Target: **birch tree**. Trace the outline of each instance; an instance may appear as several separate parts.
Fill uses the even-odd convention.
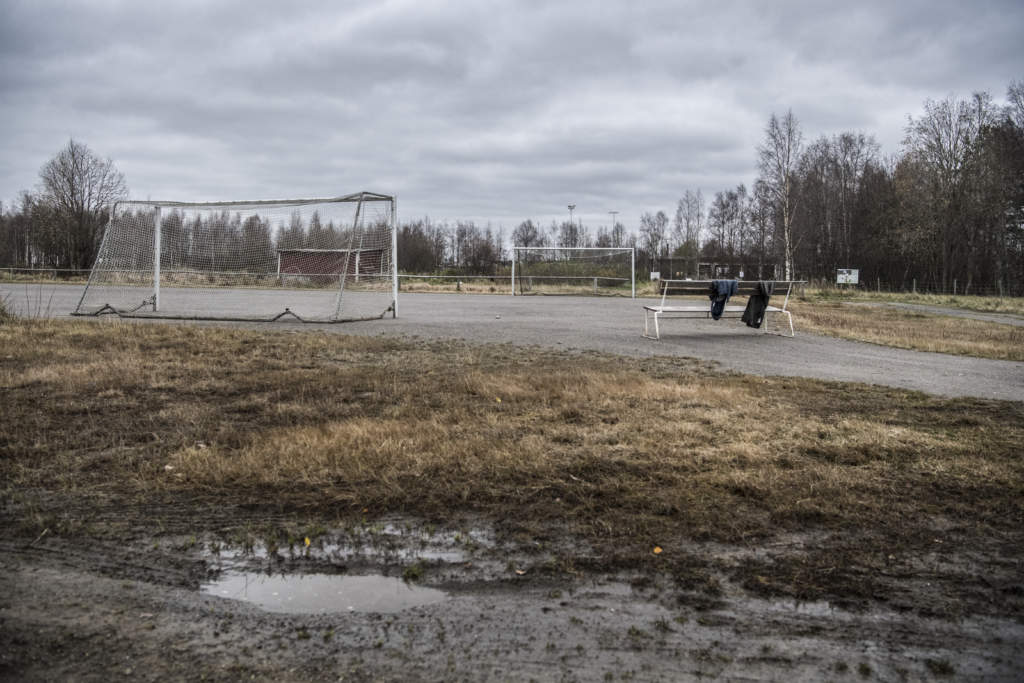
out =
[[[780,223],[779,228],[782,245],[785,279],[792,279],[794,267],[793,260],[795,245],[793,230],[793,220],[797,205],[797,196],[795,184],[795,173],[802,151],[802,135],[799,128],[799,123],[790,109],[780,120],[773,112],[766,129],[764,143],[758,147],[759,167],[761,178],[776,207]]]

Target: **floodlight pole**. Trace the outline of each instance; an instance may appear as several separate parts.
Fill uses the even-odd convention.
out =
[[[609,211],[608,213],[612,215],[612,223],[611,227],[612,231],[614,231],[616,223],[616,217],[619,212],[620,211]]]
[[[570,216],[570,221],[569,221],[572,226],[573,222],[573,212],[576,208],[576,204],[569,204],[568,207],[569,212]]]

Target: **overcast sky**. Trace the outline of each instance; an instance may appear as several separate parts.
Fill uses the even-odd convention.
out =
[[[113,160],[126,177],[132,198],[206,200],[333,196],[363,189],[398,195],[400,218],[470,219],[511,229],[527,217],[545,223],[566,217],[570,202],[589,226],[607,225],[613,209],[631,230],[643,211],[672,211],[684,190],[701,188],[707,196],[756,177],[756,149],[769,116],[793,108],[807,140],[851,129],[875,135],[885,154],[897,153],[908,114],[919,115],[924,100],[987,90],[1001,103],[1010,80],[1024,80],[1024,2],[861,1],[830,5],[822,2],[582,2],[387,1],[319,3],[245,0],[63,2],[0,0],[0,199],[8,206],[21,190],[35,188],[39,167],[73,137]]]

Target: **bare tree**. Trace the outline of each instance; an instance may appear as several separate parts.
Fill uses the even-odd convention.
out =
[[[123,175],[115,167],[110,159],[102,159],[83,144],[71,139],[62,150],[42,167],[39,174],[41,183],[40,202],[47,207],[47,231],[61,242],[67,265],[73,268],[86,268],[92,264],[110,207],[116,200],[127,196],[127,186]]]
[[[794,179],[796,167],[802,152],[802,135],[799,129],[799,123],[790,109],[780,121],[773,113],[765,130],[765,141],[758,149],[760,174],[767,190],[775,203],[780,221],[785,280],[791,279],[793,272],[793,255],[795,247],[793,233],[793,219],[797,205]]]
[[[643,248],[647,253],[652,263],[666,255],[667,249],[667,236],[669,220],[666,214],[662,211],[658,211],[656,215],[646,212],[641,216],[640,225],[640,237]]]
[[[988,93],[976,93],[971,100],[960,100],[950,97],[941,101],[926,100],[924,115],[917,119],[909,118],[904,142],[908,156],[926,175],[925,187],[929,195],[925,213],[917,218],[929,226],[933,239],[937,241],[939,254],[939,281],[944,289],[950,285],[954,268],[954,255],[961,249],[967,254],[967,271],[971,272],[977,246],[976,223],[968,218],[970,212],[965,210],[969,199],[970,171],[983,132],[995,123],[997,111]]]
[[[615,221],[610,232],[610,246],[615,247],[623,247],[632,246],[629,242],[629,236],[626,231],[624,224],[618,221]]]
[[[751,230],[752,248],[756,261],[758,279],[764,279],[767,251],[771,233],[774,212],[772,200],[764,182],[759,180],[754,183],[753,189],[748,201],[747,209]]]
[[[673,225],[673,236],[678,246],[686,244],[698,244],[704,227],[704,199],[700,189],[693,191],[688,189],[678,202]]]
[[[520,247],[540,247],[545,246],[546,239],[543,232],[533,221],[528,219],[520,223],[513,231],[512,236],[513,246]]]
[[[1007,90],[1007,106],[1005,112],[1008,119],[1018,128],[1024,130],[1024,81],[1011,81]]]
[[[557,246],[573,248],[586,247],[590,245],[589,231],[579,220],[574,221],[564,221],[558,226],[555,241]]]

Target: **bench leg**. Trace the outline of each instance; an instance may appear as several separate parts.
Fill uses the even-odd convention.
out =
[[[795,337],[794,327],[792,321],[792,317],[790,312],[784,310],[780,312],[786,315],[790,330],[790,337]],[[774,315],[772,313],[766,312],[763,319],[762,324],[763,331],[765,334],[769,333],[769,317]],[[786,336],[781,332],[776,332],[781,336]]]
[[[650,311],[644,308],[643,315],[643,335],[645,339],[657,339],[657,337],[650,337]],[[654,318],[654,325],[657,326],[657,316],[655,313]]]
[[[650,329],[648,325],[650,321],[650,311],[645,308],[643,312],[643,336],[648,339],[652,339],[656,341],[662,341],[662,335],[657,328],[657,312],[654,313],[654,336],[650,337]]]

